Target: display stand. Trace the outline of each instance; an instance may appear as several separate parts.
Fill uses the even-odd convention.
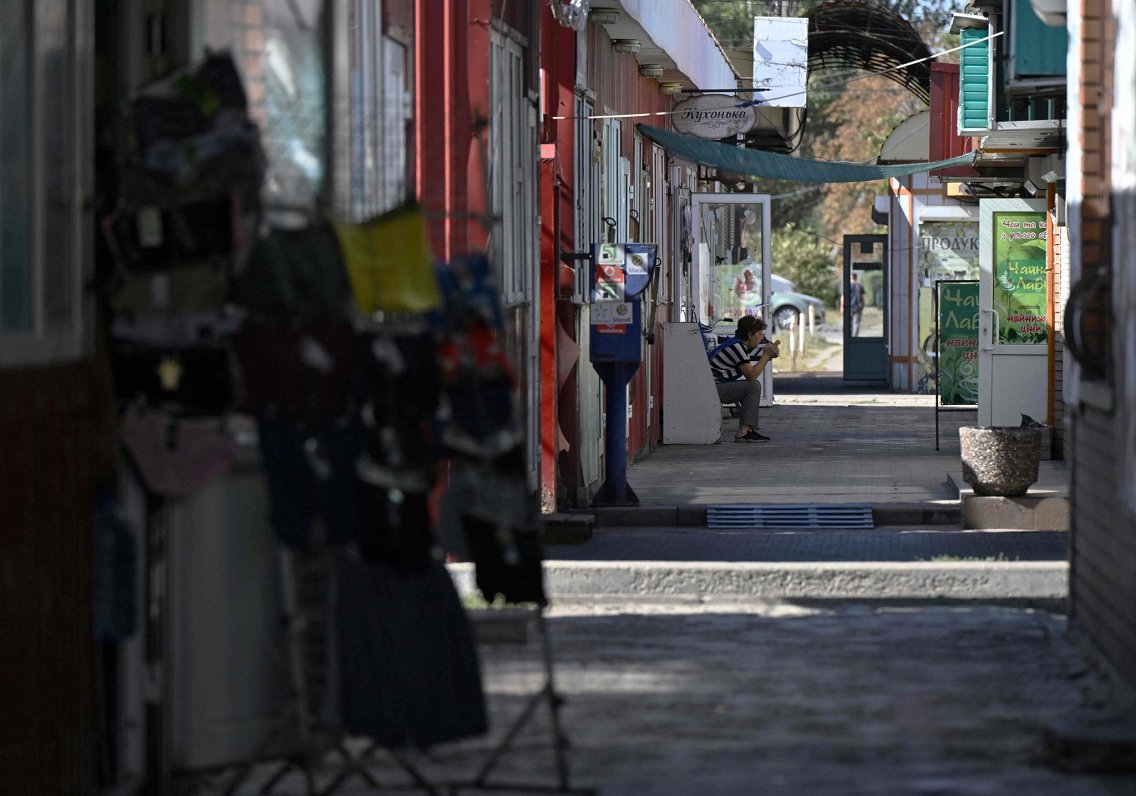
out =
[[[279,561],[285,643],[284,656],[289,674],[290,696],[275,731],[248,760],[219,771],[209,777],[212,787],[229,796],[250,791],[271,795],[291,773],[304,777],[304,792],[310,796],[329,796],[357,778],[372,792],[418,788],[424,793],[455,796],[464,791],[490,791],[595,795],[596,789],[571,787],[567,756],[569,742],[561,724],[559,713],[564,701],[555,688],[553,653],[543,607],[525,608],[516,621],[535,622],[540,637],[543,684],[529,698],[498,741],[489,750],[473,778],[433,779],[405,755],[370,740],[359,750],[351,750],[343,733],[323,722],[314,704],[326,676],[321,651],[311,640],[322,636],[315,625],[326,622],[324,606],[329,566],[326,557],[281,551]],[[549,709],[556,785],[493,781],[493,771],[543,705]],[[372,771],[384,756],[411,779],[414,783],[382,783]],[[273,767],[266,777],[251,780],[255,769],[266,764]],[[293,750],[281,759],[278,749]]]
[[[593,796],[597,791],[591,788],[573,788],[570,784],[567,756],[569,743],[560,723],[559,711],[564,701],[555,689],[554,662],[544,609],[537,606],[523,614],[523,622],[534,615],[540,636],[544,682],[541,688],[530,696],[499,742],[493,747],[479,770],[472,780],[449,783],[449,792],[455,795],[464,790],[513,791],[528,793],[578,794],[582,796]],[[557,778],[556,786],[528,783],[490,782],[490,774],[543,702],[548,707],[553,739],[553,755]]]
[[[279,555],[283,621],[285,629],[285,652],[290,690],[288,702],[272,735],[262,744],[261,753],[223,773],[222,792],[229,796],[237,794],[240,787],[248,782],[254,768],[271,756],[271,751],[287,743],[294,751],[283,758],[273,760],[274,770],[258,787],[258,793],[271,794],[284,778],[295,771],[304,777],[306,794],[322,796],[335,793],[355,776],[363,780],[371,790],[406,790],[405,784],[384,786],[367,769],[383,751],[426,792],[441,795],[440,787],[432,784],[413,763],[395,751],[370,743],[357,753],[351,751],[342,732],[326,724],[318,715],[316,697],[325,678],[322,649],[312,640],[323,635],[311,632],[317,625],[326,624],[326,596],[329,566],[326,556],[298,554],[283,549]],[[331,775],[330,781],[320,786],[316,779],[316,771]]]

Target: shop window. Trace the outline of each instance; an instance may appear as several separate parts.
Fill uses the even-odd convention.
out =
[[[83,355],[87,340],[82,289],[89,266],[92,234],[89,219],[82,207],[83,196],[89,194],[91,113],[90,54],[80,43],[88,41],[91,23],[86,4],[77,0],[8,0],[0,4],[0,366],[46,364],[73,360]]]
[[[599,191],[602,176],[600,139],[597,124],[591,117],[595,115],[595,102],[588,94],[578,94],[575,99],[575,151],[574,155],[575,185],[574,242],[576,251],[583,252],[593,243],[598,241],[601,222]],[[575,269],[575,284],[573,298],[574,303],[584,303],[589,290],[587,283],[587,269],[582,262],[577,262]]]
[[[349,195],[347,202],[351,216],[361,219],[392,209],[407,198],[407,126],[411,118],[410,95],[407,85],[407,47],[382,33],[380,6],[373,0],[355,0],[351,6],[348,21],[349,39],[349,71],[346,108],[338,106],[337,118],[349,119]]]
[[[600,231],[605,240],[610,234],[615,242],[628,241],[628,212],[629,208],[627,184],[629,166],[625,167],[626,158],[621,157],[621,122],[616,119],[608,119],[604,121],[603,134],[603,207],[605,228]]]
[[[231,48],[239,61],[249,99],[250,113],[260,126],[268,163],[263,195],[266,205],[276,221],[286,221],[291,211],[306,212],[315,205],[324,190],[336,210],[358,221],[391,209],[408,196],[408,127],[413,113],[407,63],[409,47],[383,30],[383,0],[355,0],[326,4],[318,0],[196,0],[202,38],[194,47]],[[323,49],[320,27],[325,20],[331,25],[332,58]],[[326,69],[332,69],[333,95],[326,103]]]
[[[248,98],[249,112],[260,128],[267,164],[262,196],[274,222],[293,212],[307,213],[315,204],[327,176],[324,55],[320,34],[321,0],[291,0],[285,3],[268,0],[195,0],[198,36],[191,48],[196,53],[207,47],[231,50],[240,69]]]
[[[529,300],[538,259],[536,205],[536,174],[537,152],[536,106],[526,87],[522,46],[512,37],[494,30],[490,58],[490,104],[489,185],[492,207],[501,220],[494,228],[491,240],[494,258],[501,282],[501,294],[505,304],[519,304]]]

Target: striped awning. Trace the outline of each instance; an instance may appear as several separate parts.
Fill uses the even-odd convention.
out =
[[[640,133],[682,159],[741,175],[783,180],[818,183],[835,183],[879,180],[973,164],[976,156],[974,152],[946,160],[905,164],[879,165],[814,160],[758,150],[747,149],[656,128],[640,124],[636,127]]]

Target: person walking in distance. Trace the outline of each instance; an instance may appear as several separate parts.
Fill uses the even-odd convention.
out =
[[[735,440],[747,442],[768,442],[770,437],[758,433],[758,417],[761,392],[760,376],[769,361],[779,356],[779,343],[769,341],[764,334],[766,326],[765,321],[755,316],[745,316],[738,320],[736,334],[712,350],[709,355],[711,368],[721,403],[741,403],[741,411]]]
[[[850,279],[848,292],[849,298],[850,324],[850,335],[854,337],[859,336],[862,316],[864,308],[864,302],[865,294],[863,286],[857,279],[857,274],[854,272],[850,274]]]

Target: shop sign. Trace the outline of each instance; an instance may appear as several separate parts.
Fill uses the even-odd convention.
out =
[[[979,314],[979,283],[975,281],[939,282],[938,323],[938,356],[940,403],[945,406],[958,405],[972,406],[978,404],[978,336]]]
[[[608,301],[598,301],[592,304],[591,323],[597,334],[625,334],[634,320],[633,307],[630,302]]]
[[[993,309],[997,317],[998,331],[998,344],[1013,345],[1045,345],[1048,341],[1046,252],[1046,212],[994,213],[994,264]]]
[[[747,132],[755,126],[757,119],[755,106],[742,104],[748,101],[731,95],[715,94],[701,94],[675,104],[671,118],[674,129],[678,132],[708,139],[721,139]]]

